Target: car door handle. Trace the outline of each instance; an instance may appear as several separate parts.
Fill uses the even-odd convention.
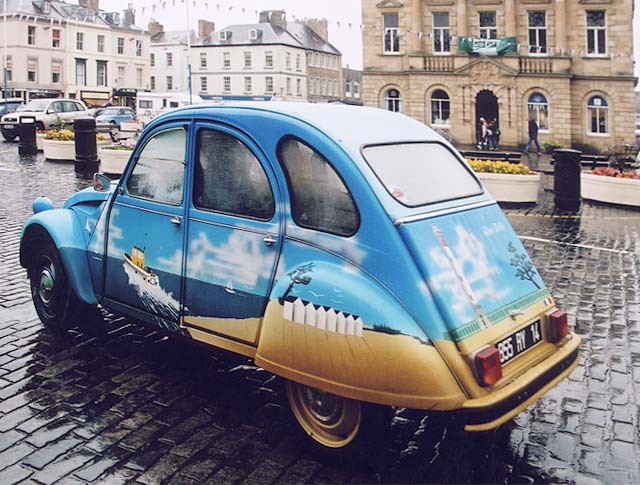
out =
[[[277,236],[274,236],[270,234],[263,238],[263,240],[266,246],[270,246],[277,242]]]
[[[175,216],[169,220],[169,222],[177,226],[180,226],[181,224],[181,217],[179,216]]]

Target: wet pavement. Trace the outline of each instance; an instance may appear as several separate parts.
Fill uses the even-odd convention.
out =
[[[59,337],[42,328],[31,303],[26,275],[18,262],[19,233],[35,197],[46,193],[57,205],[89,182],[75,177],[72,164],[52,164],[39,157],[17,157],[17,145],[0,142],[0,484],[48,483],[399,483],[640,483],[640,438],[638,429],[640,416],[640,212],[584,203],[578,214],[553,213],[552,193],[543,190],[538,206],[505,210],[557,301],[570,312],[570,326],[582,337],[581,364],[570,377],[533,406],[493,433],[468,434],[432,415],[397,409],[383,445],[369,449],[367,459],[360,463],[323,455],[302,445],[296,426],[290,419],[281,381],[245,359],[163,334],[135,322],[104,313],[107,335],[94,335],[81,326]],[[551,178],[545,175],[543,185],[551,186]]]

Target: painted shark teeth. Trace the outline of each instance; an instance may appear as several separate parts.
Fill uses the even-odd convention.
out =
[[[359,317],[334,309],[316,305],[310,302],[305,302],[299,298],[294,300],[286,300],[284,303],[284,318],[295,323],[312,326],[320,330],[342,334],[356,336],[363,336],[364,321]]]

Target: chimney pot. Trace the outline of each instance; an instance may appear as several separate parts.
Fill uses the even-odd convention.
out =
[[[198,19],[198,30],[197,34],[199,39],[202,39],[208,36],[215,31],[215,23],[213,22],[202,19]]]

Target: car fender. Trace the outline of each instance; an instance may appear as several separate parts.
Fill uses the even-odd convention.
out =
[[[35,256],[36,243],[38,239],[49,237],[58,250],[71,286],[76,296],[82,301],[88,304],[96,304],[97,300],[91,285],[91,280],[86,253],[86,242],[82,227],[75,213],[68,209],[55,209],[39,213],[31,217],[24,226],[21,237],[20,252],[20,264],[27,269]]]
[[[434,345],[399,301],[368,275],[356,268],[325,261],[301,263],[281,275],[274,286],[264,316],[255,357],[256,364],[288,379],[353,399],[384,404],[425,409],[455,409],[464,401],[465,396],[449,368]]]

